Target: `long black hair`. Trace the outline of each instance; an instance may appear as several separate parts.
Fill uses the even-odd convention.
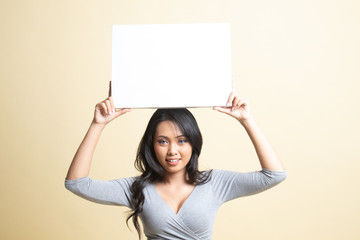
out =
[[[140,240],[141,236],[140,226],[138,219],[139,215],[142,211],[145,198],[143,192],[143,190],[146,184],[163,180],[166,172],[156,159],[153,143],[156,130],[159,124],[164,121],[170,121],[178,127],[186,138],[192,147],[192,154],[189,162],[186,166],[186,170],[188,177],[188,182],[192,184],[201,184],[205,183],[210,179],[211,171],[205,172],[200,172],[198,169],[198,160],[201,150],[203,141],[201,133],[197,123],[194,117],[189,110],[181,108],[177,109],[160,109],[156,110],[149,121],[147,127],[138,147],[136,159],[134,164],[136,169],[141,172],[141,175],[136,178],[131,187],[131,191],[132,195],[131,202],[133,210],[127,219],[127,223],[132,218],[133,223],[138,233]]]

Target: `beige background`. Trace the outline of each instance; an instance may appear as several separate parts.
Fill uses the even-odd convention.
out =
[[[359,239],[360,202],[359,185],[360,158],[358,148],[359,143],[360,35],[360,3],[355,0],[256,1],[164,0],[50,1],[0,0],[0,89],[1,107],[0,132],[1,136],[0,213],[0,239],[137,239],[135,231],[130,232],[125,225],[127,210],[124,208],[95,204],[76,197],[64,188],[64,177],[72,158],[90,123],[95,103],[106,97],[108,81],[111,75],[111,24],[230,22],[232,27],[232,50],[233,72],[238,91],[251,101],[253,114],[281,157],[288,171],[287,181],[265,193],[227,203],[220,210],[215,223],[213,239]],[[197,118],[204,137],[204,145],[201,161],[202,169],[216,168],[247,171],[260,169],[255,154],[243,129],[231,118],[208,109],[191,109]],[[107,127],[99,143],[92,166],[91,177],[105,179],[132,176],[136,174],[133,164],[136,148],[152,110],[135,110]]]

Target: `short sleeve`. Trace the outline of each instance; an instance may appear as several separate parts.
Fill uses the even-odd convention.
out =
[[[266,190],[276,185],[285,180],[286,176],[286,172],[280,172],[263,169],[260,171],[242,173],[244,172],[237,172],[222,170],[213,170],[211,180],[212,188],[213,192],[219,200],[221,204],[230,200],[241,197],[255,194]]]
[[[92,179],[88,177],[78,178],[80,179],[70,180],[65,180],[65,186],[68,190],[81,197],[90,201],[103,204],[111,205],[115,205],[126,206],[131,208],[131,193],[130,189],[132,184],[135,180],[135,178],[127,178],[111,180],[108,181]]]

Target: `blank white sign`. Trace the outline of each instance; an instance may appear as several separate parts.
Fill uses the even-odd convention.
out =
[[[231,91],[231,60],[230,23],[203,23],[201,24],[157,24],[135,25],[113,25],[112,30],[112,94],[116,108],[163,108],[224,106]]]

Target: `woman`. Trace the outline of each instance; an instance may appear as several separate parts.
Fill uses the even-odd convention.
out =
[[[126,206],[132,209],[132,213],[127,220],[132,219],[140,239],[141,234],[138,217],[144,225],[144,232],[148,239],[211,239],[213,226],[217,210],[224,203],[235,198],[258,193],[276,185],[286,178],[286,173],[283,166],[275,152],[260,130],[251,116],[248,102],[232,93],[228,100],[227,107],[213,107],[216,111],[224,113],[236,119],[246,130],[254,146],[262,168],[261,171],[245,173],[217,170],[199,172],[198,167],[198,158],[200,154],[202,145],[202,137],[195,119],[187,109],[158,109],[151,118],[139,146],[135,164],[141,175],[137,177],[117,179],[110,181],[93,180],[88,177],[92,158],[97,142],[104,127],[112,120],[130,111],[130,109],[122,109],[115,111],[113,101],[111,97],[96,105],[93,121],[70,166],[65,182],[66,188],[76,194],[86,199],[103,204]]]

